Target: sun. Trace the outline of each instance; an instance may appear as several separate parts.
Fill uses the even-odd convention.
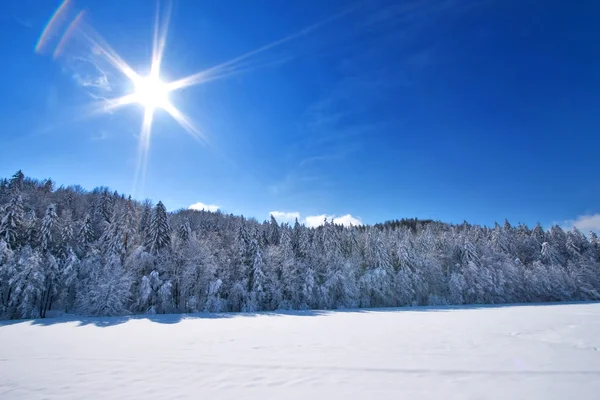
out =
[[[147,110],[151,111],[160,108],[169,108],[169,90],[166,84],[161,81],[158,77],[151,75],[144,77],[140,77],[134,80],[134,93],[135,101],[143,106]]]

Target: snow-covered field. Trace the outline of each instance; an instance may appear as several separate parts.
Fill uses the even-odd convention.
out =
[[[570,304],[467,308],[427,308],[332,312],[311,312],[287,314],[174,315],[128,318],[53,319],[0,323],[0,399],[175,399],[186,398],[233,399],[514,399],[599,399],[600,390],[600,304]]]

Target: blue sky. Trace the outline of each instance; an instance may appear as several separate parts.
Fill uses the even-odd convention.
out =
[[[496,221],[571,225],[575,219],[582,230],[600,229],[600,182],[597,163],[600,146],[600,29],[597,23],[600,5],[593,2],[486,1],[297,1],[266,0],[217,2],[174,0],[160,77],[166,81],[175,80],[227,61],[299,32],[292,38],[236,63],[238,74],[171,93],[170,99],[208,139],[209,147],[193,139],[165,110],[155,112],[144,188],[135,188],[135,197],[162,200],[171,210],[199,203],[219,206],[223,211],[264,219],[274,210],[313,223],[323,215],[367,223],[405,217],[431,218],[446,221],[492,224]],[[102,185],[127,193],[132,193],[143,110],[139,104],[89,116],[92,102],[126,93],[132,84],[75,31],[53,57],[67,27],[82,9],[81,26],[91,27],[140,75],[148,74],[151,56],[155,3],[143,0],[77,0],[68,3],[55,30],[36,53],[36,45],[48,21],[61,2],[50,0],[9,0],[0,19],[0,53],[4,62],[0,66],[0,176],[9,176],[20,168],[29,176],[54,179],[58,184],[80,184],[89,189]]]

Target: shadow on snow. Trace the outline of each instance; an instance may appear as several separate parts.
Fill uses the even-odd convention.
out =
[[[67,323],[76,323],[78,327],[86,326],[107,327],[119,325],[130,321],[141,320],[147,320],[155,323],[166,324],[176,324],[184,320],[207,319],[251,318],[264,316],[279,317],[314,317],[325,316],[338,313],[386,313],[409,312],[448,312],[462,310],[472,310],[517,307],[532,307],[566,305],[575,305],[596,304],[600,302],[546,302],[544,303],[518,303],[496,304],[451,305],[443,306],[422,306],[387,308],[360,308],[325,310],[284,310],[257,312],[241,312],[170,314],[149,314],[103,317],[90,317],[67,314],[51,318],[27,320],[10,320],[0,321],[0,327],[24,323],[28,323],[35,326],[48,326]]]

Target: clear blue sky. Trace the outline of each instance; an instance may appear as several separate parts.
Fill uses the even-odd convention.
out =
[[[250,70],[227,78],[179,90],[171,95],[172,102],[210,139],[210,148],[194,140],[164,110],[155,114],[144,191],[135,195],[163,201],[170,210],[199,203],[219,205],[223,211],[266,219],[271,211],[298,212],[302,218],[314,215],[352,216],[368,223],[403,217],[432,218],[450,222],[492,223],[504,221],[545,224],[583,218],[585,230],[600,211],[600,2],[515,0],[465,1],[329,1],[235,0],[219,2],[182,0],[173,3],[161,75],[168,82],[224,62],[326,20],[321,26],[242,61]],[[41,33],[60,2],[52,0],[7,0],[0,18],[0,109],[0,176],[9,176],[20,168],[29,176],[54,179],[58,184],[79,184],[89,189],[103,184],[124,193],[132,192],[138,139],[143,110],[135,105],[90,116],[84,114],[94,99],[128,91],[125,78],[90,49],[82,38],[72,34],[55,60],[52,55],[67,24],[83,9],[85,24],[94,28],[131,67],[142,75],[149,69],[155,4],[146,0],[75,0],[43,51],[34,51]],[[358,7],[339,16],[353,4]]]

